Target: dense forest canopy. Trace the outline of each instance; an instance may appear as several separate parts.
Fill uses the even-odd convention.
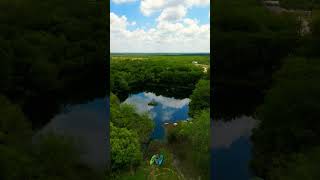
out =
[[[318,122],[319,116],[319,67],[319,21],[319,15],[316,10],[312,12],[312,16],[308,20],[310,27],[311,33],[300,36],[299,31],[299,14],[280,13],[275,15],[258,2],[249,0],[237,1],[226,1],[216,2],[216,15],[214,19],[217,25],[213,27],[214,35],[214,47],[215,51],[214,72],[214,102],[215,106],[214,111],[223,115],[223,110],[231,107],[223,105],[222,101],[232,104],[236,97],[240,97],[241,103],[249,102],[252,107],[249,114],[253,114],[260,122],[258,127],[254,131],[252,136],[253,148],[253,158],[251,164],[254,174],[267,180],[298,179],[315,179],[319,178],[319,172],[314,169],[315,162],[319,157],[319,135],[320,131]],[[281,7],[300,10],[309,9],[304,6],[312,1],[280,1]],[[237,111],[244,112],[241,105],[237,104],[235,109],[230,109],[231,113]],[[228,101],[229,94],[225,95],[228,89],[233,93],[240,91],[238,95],[231,96],[230,101]],[[312,9],[317,9],[317,1],[313,1]],[[261,95],[255,96],[256,92]],[[256,98],[261,100],[255,102]]]
[[[210,80],[200,79],[198,82],[190,97],[191,101],[189,105],[190,109],[189,110],[189,114],[192,116],[201,110],[208,108],[210,108]]]
[[[267,179],[297,179],[304,177],[307,179],[315,179],[320,176],[318,171],[314,171],[312,167],[319,156],[318,146],[320,145],[318,140],[320,135],[319,122],[318,124],[320,106],[319,105],[320,98],[319,93],[320,63],[320,59],[318,44],[314,42],[320,37],[316,27],[319,22],[319,17],[314,17],[312,24],[312,33],[305,37],[301,46],[293,56],[286,58],[281,69],[274,74],[274,82],[271,88],[266,95],[264,104],[259,107],[257,111],[257,116],[261,121],[261,126],[255,132],[253,136],[254,148],[254,157],[252,165],[257,173]]]
[[[244,112],[248,114],[253,113],[256,105],[262,102],[265,90],[270,86],[272,73],[281,66],[283,58],[290,54],[294,48],[298,46],[300,37],[298,35],[299,24],[296,17],[285,13],[276,15],[271,13],[258,2],[254,0],[244,0],[238,1],[230,0],[216,1],[213,6],[213,10],[215,14],[212,19],[214,26],[212,27],[213,35],[213,47],[214,51],[213,72],[213,84],[215,88],[213,95],[215,106],[213,114],[219,118],[229,116],[236,116]],[[245,107],[245,109],[240,108]]]
[[[6,96],[15,103],[19,104],[26,115],[34,127],[42,126],[58,108],[56,104],[65,104],[87,100],[94,97],[106,95],[106,84],[101,82],[106,82],[107,78],[106,47],[107,31],[106,20],[105,3],[101,1],[94,2],[82,1],[65,1],[59,0],[55,1],[21,0],[12,1],[4,0],[0,2],[0,9],[3,14],[0,19],[0,56],[1,60],[0,65],[0,93]]]
[[[59,112],[62,105],[87,101],[96,97],[104,97],[107,93],[106,83],[107,79],[106,47],[107,37],[106,9],[108,5],[103,1],[72,0],[68,1],[60,0],[0,0],[0,7],[0,101],[0,179],[5,180],[35,179],[100,179],[104,177],[99,173],[90,168],[80,160],[80,153],[74,148],[75,144],[71,139],[54,135],[49,135],[39,139],[39,142],[33,142],[32,138],[36,131],[47,123],[55,114]]]
[[[311,33],[303,35],[299,34],[301,24],[301,14],[288,12],[274,13],[266,8],[263,3],[253,0],[244,0],[238,1],[230,0],[216,1],[213,7],[215,14],[213,18],[213,37],[214,59],[213,63],[214,69],[214,115],[220,113],[219,117],[232,114],[247,112],[259,120],[259,125],[253,132],[252,138],[253,148],[253,157],[251,164],[254,174],[267,180],[319,179],[320,175],[316,168],[316,162],[319,158],[319,115],[320,105],[319,87],[320,57],[319,51],[320,23],[318,10],[319,1],[299,0],[280,0],[280,7],[289,9],[302,10],[313,10],[310,17],[303,17],[308,23]],[[235,108],[229,107],[235,104]]]
[[[279,162],[282,168],[296,160],[292,153],[302,153],[310,151],[316,146],[319,146],[318,139],[320,135],[320,125],[318,120],[319,116],[319,103],[320,98],[319,93],[320,87],[317,83],[320,77],[320,68],[319,59],[307,59],[302,57],[286,58],[286,62],[279,72],[277,72],[274,77],[276,81],[272,87],[268,92],[263,105],[257,109],[257,116],[262,122],[260,126],[255,132],[253,138],[255,145],[255,158],[253,164],[257,171],[267,177],[275,177],[272,179],[281,179],[280,176],[276,176],[271,173],[276,173]],[[269,173],[267,175],[263,173]]]
[[[123,101],[129,93],[135,92],[148,91],[167,96],[172,97],[184,98],[189,96],[194,88],[197,81],[204,76],[203,70],[204,69],[191,63],[194,61],[208,65],[209,61],[209,56],[140,56],[136,57],[134,56],[130,58],[125,56],[112,56],[111,65],[111,76],[110,83],[111,91],[117,95]]]
[[[111,156],[112,170],[110,177],[117,179],[124,179],[128,176],[145,179],[154,171],[151,166],[146,165],[145,161],[149,161],[151,156],[160,152],[165,155],[165,165],[161,168],[157,169],[165,179],[177,179],[179,174],[174,163],[173,156],[181,160],[180,168],[184,171],[183,173],[191,177],[196,177],[200,176],[204,178],[209,178],[209,143],[210,113],[209,109],[210,99],[209,56],[175,55],[113,55],[111,62],[111,95],[110,99],[111,107],[111,124],[112,122],[110,139],[112,146]],[[191,98],[191,103],[189,108],[193,123],[183,123],[172,130],[167,131],[168,143],[156,140],[151,140],[150,136],[154,126],[151,118],[146,114],[138,114],[133,106],[119,103],[131,94],[142,91],[151,92],[165,96],[179,98]],[[161,172],[170,169],[172,173]],[[123,149],[123,147],[129,147],[130,151]],[[192,168],[192,173],[185,170]]]

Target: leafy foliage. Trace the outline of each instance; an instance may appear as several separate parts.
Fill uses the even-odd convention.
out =
[[[293,53],[293,49],[299,45],[300,39],[298,35],[299,23],[295,17],[284,13],[280,14],[273,14],[265,9],[258,1],[252,0],[242,0],[240,1],[228,0],[214,2],[213,10],[215,14],[211,20],[216,24],[212,27],[213,37],[214,60],[213,63],[213,77],[214,89],[213,94],[215,107],[213,114],[219,118],[224,118],[229,115],[236,116],[243,113],[250,114],[254,112],[257,105],[262,103],[265,90],[269,88],[272,80],[272,73],[280,67],[282,63],[282,59],[289,54]],[[246,109],[241,108],[246,106]]]
[[[210,81],[208,80],[199,80],[197,84],[196,83],[196,88],[194,89],[192,94],[190,97],[191,101],[189,105],[189,114],[192,116],[197,112],[203,109],[210,108]]]
[[[127,104],[121,104],[114,103],[113,97],[112,99],[111,97],[110,116],[110,122],[112,122],[114,126],[121,128],[126,128],[131,131],[135,131],[137,134],[139,138],[139,142],[144,143],[148,141],[152,130],[154,126],[153,122],[146,113],[141,115],[137,113],[134,107],[134,106]]]
[[[142,178],[141,171],[155,175],[154,173],[159,171],[158,179],[176,179],[178,174],[173,166],[174,157],[165,143],[152,140],[150,143],[150,134],[153,128],[153,123],[147,114],[137,114],[133,106],[126,104],[120,104],[120,100],[124,100],[128,94],[143,91],[150,91],[161,95],[185,98],[189,96],[192,100],[192,104],[193,114],[209,107],[210,90],[209,79],[210,67],[207,73],[203,73],[203,68],[194,64],[193,61],[197,61],[200,65],[209,65],[209,59],[207,55],[201,56],[173,55],[167,56],[153,55],[155,56],[139,55],[126,56],[124,55],[113,55],[111,62],[111,89],[112,93],[110,98],[111,106],[110,110],[111,114],[111,120],[113,128],[118,128],[118,131],[127,131],[128,138],[135,143],[137,137],[141,147],[145,147],[143,153],[146,162],[154,154],[162,153],[165,157],[165,163],[163,167],[158,168],[146,167],[130,155],[131,159],[117,157],[119,163],[124,161],[128,164],[135,163],[140,167],[134,172],[131,171],[129,177],[124,170],[128,170],[129,166],[120,165],[115,162],[115,169],[121,171],[117,176],[115,173],[113,178],[133,179],[138,177]],[[188,127],[188,134],[181,135],[179,140],[185,140],[189,146],[197,146],[201,143],[201,148],[206,150],[191,152],[185,150],[184,153],[191,153],[192,157],[188,163],[198,161],[192,168],[199,170],[200,174],[203,172],[207,174],[202,177],[208,177],[209,152],[208,147],[209,140],[206,132],[209,128],[209,110],[207,114],[200,116],[196,115],[199,119],[199,124],[195,124],[198,130],[208,125],[205,130],[202,129],[203,134],[197,134],[196,138],[189,139],[192,131]],[[114,149],[111,144],[112,153],[122,154],[127,151],[121,149],[119,144]],[[124,139],[121,143],[125,144],[127,143]],[[185,146],[181,149],[191,149]],[[204,139],[197,139],[204,135]],[[113,136],[110,141],[115,141]],[[137,149],[142,152],[141,148]],[[140,170],[143,166],[144,170]]]
[[[110,134],[111,156],[111,165],[113,170],[123,170],[128,168],[132,168],[140,164],[142,159],[142,155],[137,133],[135,131],[131,131],[125,128],[119,128],[115,126],[111,122],[110,127]]]
[[[74,147],[70,140],[57,136],[50,135],[42,138],[39,142],[28,147],[18,148],[14,146],[0,144],[0,158],[1,162],[0,167],[1,173],[0,178],[4,180],[9,180],[32,179],[37,180],[46,179],[50,180],[59,179],[65,179],[78,180],[91,178],[100,179],[102,178],[101,174],[94,171],[81,163],[78,152]]]
[[[0,179],[9,180],[32,179],[36,180],[45,179],[51,180],[64,179],[74,180],[87,179],[101,179],[100,175],[82,163],[72,142],[61,137],[51,136],[45,137],[37,143],[33,142],[32,131],[41,127],[50,120],[63,104],[68,104],[79,101],[86,101],[92,97],[105,96],[106,92],[106,84],[100,82],[106,82],[106,40],[107,36],[106,9],[108,3],[101,1],[72,0],[68,1],[58,0],[48,0],[44,1],[36,0],[2,0],[0,4],[0,10],[3,14],[0,18],[0,118]]]
[[[11,103],[8,99],[3,96],[0,96],[0,144],[11,145],[18,146],[18,147],[24,143],[24,141],[28,140],[31,136],[32,131],[31,130],[30,125],[25,118],[24,114],[23,113],[19,107]]]
[[[130,57],[122,56],[112,56],[111,65],[111,75],[110,79],[111,85],[111,91],[117,95],[120,99],[124,99],[129,93],[141,91],[150,91],[158,94],[172,96],[185,97],[190,95],[194,86],[199,79],[204,76],[201,68],[192,64],[192,61],[198,61],[206,64],[209,63],[208,56],[135,56]]]
[[[271,178],[277,180],[277,179],[286,180],[296,180],[304,178],[302,179],[311,180],[317,179],[319,178],[318,165],[320,154],[319,147],[314,147],[316,148],[312,148],[309,152],[298,153],[291,155],[290,160],[291,161],[286,162],[285,166],[279,167],[274,167],[269,174],[271,175]]]
[[[4,0],[0,2],[0,10],[4,15],[0,17],[0,82],[1,84],[0,93],[7,97],[13,102],[19,105],[34,128],[40,127],[49,120],[61,104],[87,100],[92,97],[105,96],[106,92],[106,84],[100,82],[106,82],[107,76],[106,51],[105,53],[107,36],[106,25],[106,6],[105,2],[99,1],[92,2],[84,0],[73,0],[69,1],[55,0],[42,1],[38,0]],[[46,99],[46,104],[38,99]],[[38,104],[43,106],[35,108]],[[38,110],[35,114],[34,108]]]
[[[148,142],[151,132],[153,129],[153,122],[147,114],[138,114],[133,106],[126,104],[120,104],[118,97],[111,92],[110,101],[110,135],[111,157],[111,167],[112,173],[109,175],[113,176],[118,177],[117,173],[122,173],[129,169],[133,170],[141,164],[143,156],[142,151],[142,145]]]
[[[264,104],[258,110],[257,115],[261,122],[260,127],[255,131],[253,136],[255,157],[253,161],[253,165],[259,174],[266,176],[269,171],[278,165],[271,161],[267,161],[267,159],[279,159],[275,162],[281,162],[285,164],[289,160],[286,160],[287,154],[303,152],[314,146],[319,144],[317,139],[320,137],[320,125],[317,120],[320,116],[319,112],[320,108],[319,103],[320,97],[319,95],[320,87],[317,82],[320,78],[319,59],[292,58],[288,58],[282,69],[275,74],[276,81],[274,85],[267,94]]]
[[[178,157],[182,161],[181,165],[183,170],[188,174],[195,177],[201,176],[201,178],[207,179],[209,178],[210,156],[210,113],[209,109],[202,109],[196,113],[193,119],[189,122],[181,122],[178,126],[168,130],[168,141],[173,150]]]

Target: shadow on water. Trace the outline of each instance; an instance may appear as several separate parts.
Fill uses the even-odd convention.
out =
[[[212,108],[214,119],[219,119],[230,120],[243,115],[251,116],[255,111],[258,105],[260,105],[263,101],[264,96],[263,91],[256,88],[252,88],[245,86],[223,85],[218,84],[214,85],[214,89],[212,93],[214,108]]]
[[[130,90],[129,91],[125,91],[119,94],[117,94],[117,96],[120,100],[121,101],[125,101],[130,95],[137,94],[141,92],[152,92],[156,95],[158,96],[173,97],[177,99],[183,99],[190,96],[194,87],[176,87],[176,85],[174,84],[154,84],[148,83],[150,84],[144,84],[144,86],[142,87],[138,86],[134,87]]]

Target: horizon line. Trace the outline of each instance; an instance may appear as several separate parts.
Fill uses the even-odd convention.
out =
[[[164,54],[210,54],[210,52],[110,52],[111,54],[120,53],[129,53],[136,54],[141,53],[146,54],[150,53],[149,54],[153,53]]]

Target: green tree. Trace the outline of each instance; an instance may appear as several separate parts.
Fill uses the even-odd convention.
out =
[[[287,163],[283,166],[274,167],[269,173],[270,174],[270,178],[274,180],[296,180],[303,179],[310,180],[319,179],[320,175],[318,168],[318,163],[320,159],[320,152],[319,147],[316,147],[309,150],[306,152],[301,153],[297,153],[290,155],[290,160],[286,162]]]
[[[8,99],[3,96],[0,95],[0,144],[12,145],[16,146],[20,146],[26,143],[25,141],[26,141],[31,137],[31,133],[32,133],[30,124],[29,124],[19,106],[12,104]]]
[[[318,120],[320,117],[320,104],[319,106],[320,97],[319,93],[320,89],[318,82],[320,78],[320,68],[319,59],[293,58],[287,58],[282,68],[274,75],[275,81],[273,86],[266,95],[264,104],[259,107],[257,111],[257,118],[262,121],[259,126],[254,132],[252,138],[254,145],[253,151],[254,157],[252,163],[254,168],[260,177],[267,177],[270,170],[276,167],[280,164],[284,165],[288,162],[287,155],[293,153],[301,153],[308,149],[320,144],[318,140],[320,136],[320,125]]]
[[[189,150],[185,150],[184,153],[187,160],[193,164],[192,166],[204,179],[209,178],[210,156],[210,113],[209,109],[204,109],[197,112],[192,120],[189,122],[179,124],[178,129],[176,133],[178,141],[174,142],[176,143],[180,141],[186,141],[185,146],[184,148]],[[194,147],[190,148],[187,147]]]
[[[152,130],[154,126],[153,122],[150,118],[146,113],[142,114],[138,114],[135,109],[133,105],[125,104],[112,104],[113,102],[111,102],[110,111],[110,121],[117,127],[124,128],[128,128],[126,129],[134,131],[138,134],[140,143],[144,143],[148,141]],[[113,101],[114,98],[111,98],[111,101]]]
[[[70,179],[74,179],[77,174],[77,167],[80,163],[80,153],[75,147],[75,145],[71,138],[51,134],[41,136],[38,141],[33,148],[33,156],[37,157],[36,158],[34,163],[42,165],[38,167],[39,179],[43,178],[56,179],[54,178]]]
[[[210,81],[208,80],[199,80],[199,81],[196,85],[195,89],[193,91],[191,96],[190,97],[191,101],[189,105],[189,113],[192,117],[198,111],[210,107]]]
[[[131,131],[126,128],[119,128],[113,125],[111,121],[110,128],[110,135],[111,157],[111,166],[113,170],[123,170],[128,168],[132,168],[138,166],[141,162],[142,158],[142,154],[140,148],[139,138],[136,132],[135,131]]]

